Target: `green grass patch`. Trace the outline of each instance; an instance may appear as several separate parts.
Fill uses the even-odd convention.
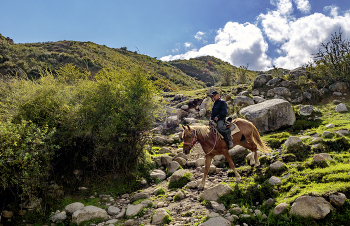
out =
[[[190,180],[190,179],[192,176],[192,174],[190,173],[185,173],[181,178],[179,181],[173,182],[169,182],[169,185],[168,186],[170,189],[175,188],[181,188],[185,186]]]

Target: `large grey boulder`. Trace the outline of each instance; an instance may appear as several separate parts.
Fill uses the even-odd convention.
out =
[[[65,211],[64,211],[57,213],[53,214],[50,218],[51,221],[55,223],[58,222],[62,222],[67,219],[67,216]]]
[[[315,219],[322,219],[332,210],[334,210],[334,207],[322,197],[304,196],[300,196],[294,202],[290,211],[291,214],[297,216],[305,217],[309,217],[309,216]]]
[[[270,80],[265,84],[268,86],[276,86],[280,81],[281,83],[282,79],[277,77],[278,78],[274,78]]]
[[[281,99],[275,99],[271,100],[268,100],[264,102],[246,107],[241,110],[240,113],[245,116],[247,120],[251,121],[257,128],[261,132],[267,132],[274,131],[282,127],[289,126],[293,125],[296,120],[294,111],[289,102]]]
[[[233,101],[233,103],[236,107],[236,105],[239,106],[243,106],[241,105],[246,106],[252,105],[254,104],[254,100],[252,98],[245,96],[237,96]]]
[[[129,204],[127,207],[126,214],[127,218],[128,217],[134,216],[141,212],[144,207],[142,204],[133,205]]]
[[[200,196],[202,199],[210,201],[216,201],[222,196],[227,194],[231,192],[232,190],[228,185],[220,184],[216,186],[208,189],[203,192]]]
[[[176,182],[180,180],[183,176],[184,174],[189,173],[189,170],[181,169],[178,170],[172,174],[172,176],[170,178],[170,182]]]
[[[69,214],[73,214],[75,211],[80,210],[84,208],[84,204],[83,204],[79,202],[74,202],[76,203],[72,203],[68,205],[65,207],[65,211],[71,213]]]
[[[231,226],[231,222],[224,218],[220,216],[218,217],[210,218],[209,220],[199,225],[200,226]]]
[[[291,94],[288,88],[284,87],[276,87],[276,88],[269,90],[268,89],[267,96],[270,97],[277,95],[285,97],[286,96],[291,96]]]
[[[164,218],[169,215],[164,208],[159,208],[159,210],[158,208],[152,218],[152,224],[156,225],[160,225],[164,223]]]
[[[157,169],[156,169],[152,171],[150,175],[152,178],[159,178],[160,180],[164,180],[166,177],[166,175],[164,171]]]
[[[75,223],[79,224],[85,221],[87,221],[95,219],[102,218],[106,220],[108,219],[108,215],[106,211],[103,209],[93,206],[87,206],[83,208],[83,209],[75,211],[72,216],[72,222]]]
[[[264,86],[268,81],[272,79],[272,76],[269,74],[264,74],[257,76],[254,80],[254,88],[259,88]]]

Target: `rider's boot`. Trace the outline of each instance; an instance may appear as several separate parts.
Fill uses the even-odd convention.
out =
[[[229,130],[227,131],[223,134],[224,136],[224,138],[228,146],[228,150],[229,149],[233,148],[233,144],[231,135],[231,131]]]

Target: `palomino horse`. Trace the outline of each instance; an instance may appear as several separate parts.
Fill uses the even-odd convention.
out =
[[[188,155],[193,147],[198,141],[202,147],[202,148],[205,153],[205,168],[204,175],[202,181],[202,186],[204,190],[206,177],[208,173],[211,162],[214,156],[223,154],[226,158],[230,166],[233,170],[235,174],[237,183],[241,178],[235,167],[230,155],[228,151],[228,147],[225,141],[221,139],[220,135],[216,129],[205,126],[192,126],[186,125],[188,127],[182,126],[184,130],[183,135],[184,142],[183,143],[183,152]],[[256,167],[260,165],[258,158],[257,152],[257,148],[264,152],[269,152],[270,148],[268,146],[265,142],[261,140],[259,133],[256,127],[250,122],[244,119],[237,118],[233,121],[240,130],[240,131],[232,136],[232,140],[234,145],[239,145],[244,147],[254,152],[255,166]]]

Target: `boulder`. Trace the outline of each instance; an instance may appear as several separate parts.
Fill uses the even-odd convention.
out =
[[[142,204],[133,205],[129,204],[127,207],[126,214],[127,218],[128,217],[134,216],[141,212],[144,207]]]
[[[265,100],[265,99],[259,96],[253,96],[254,103],[257,104],[261,103],[267,100]]]
[[[75,211],[80,210],[84,208],[84,204],[83,204],[79,202],[74,202],[76,203],[72,203],[68,205],[65,207],[65,211],[71,214],[73,214]]]
[[[136,200],[134,201],[141,199],[149,198],[150,196],[151,195],[147,192],[139,192],[141,193],[136,193],[133,198],[133,200]]]
[[[308,116],[312,114],[313,110],[313,106],[311,105],[307,105],[302,107],[299,109],[299,114],[304,116]]]
[[[331,134],[331,132],[327,131],[325,131],[321,134],[325,137],[332,135]]]
[[[347,91],[348,87],[347,89],[347,83],[343,82],[337,82],[329,86],[329,89],[334,92],[343,92]]]
[[[286,96],[290,96],[291,94],[288,88],[282,87],[276,87],[276,88],[269,90],[268,89],[267,96],[270,97],[277,95],[285,97]]]
[[[166,175],[164,171],[157,169],[156,169],[152,171],[150,175],[152,178],[159,178],[160,180],[164,180],[166,177]]]
[[[106,220],[108,219],[108,215],[106,211],[103,209],[93,206],[87,206],[82,209],[75,211],[72,216],[72,222],[78,224],[78,225],[83,222],[95,219],[102,218]]]
[[[222,196],[227,194],[231,192],[232,190],[228,185],[220,184],[216,186],[215,186],[204,191],[200,196],[202,199],[210,201],[216,201]]]
[[[322,155],[318,154],[314,155],[313,158],[314,162],[320,162],[325,161],[325,159]]]
[[[245,96],[237,96],[233,101],[233,105],[236,106],[245,106],[254,105],[254,100],[252,98]]]
[[[231,226],[231,222],[224,218],[220,216],[218,217],[210,218],[209,220],[205,222],[200,224],[199,226]]]
[[[340,112],[347,112],[348,110],[345,104],[341,103],[337,105],[335,109],[335,111]]]
[[[329,196],[330,201],[333,205],[338,206],[342,206],[345,202],[346,198],[345,194],[338,192],[335,193],[330,195]]]
[[[254,80],[254,88],[259,88],[264,86],[268,81],[272,79],[272,76],[269,74],[264,74],[257,76]]]
[[[327,125],[326,124],[326,128],[334,128],[336,126],[332,123]]]
[[[304,98],[308,100],[311,100],[312,96],[312,94],[306,91],[305,91],[302,93],[303,97]]]
[[[180,165],[177,161],[173,161],[169,163],[167,168],[169,173],[173,173],[177,170],[179,169]]]
[[[67,219],[67,216],[65,211],[64,211],[57,213],[53,214],[50,218],[50,222],[51,221],[55,223],[58,222],[62,222]]]
[[[278,78],[274,78],[270,80],[265,84],[268,86],[276,86],[280,81],[281,83],[282,79],[277,77]]]
[[[223,212],[225,211],[225,207],[223,203],[220,203],[220,204],[215,201],[210,201],[212,207],[215,211],[219,212]]]
[[[197,122],[198,120],[194,118],[184,118],[184,121],[188,124],[198,123]]]
[[[157,209],[152,218],[152,224],[156,225],[160,225],[164,223],[164,218],[169,215],[164,208],[161,208]]]
[[[277,215],[278,215],[284,211],[288,206],[288,204],[286,203],[281,203],[275,207],[273,211],[274,214]]]
[[[121,210],[117,207],[113,206],[109,206],[107,211],[109,215],[115,215],[119,214]]]
[[[174,101],[177,101],[182,99],[183,98],[183,94],[176,94],[174,97]]]
[[[173,115],[175,116],[170,116],[167,118],[166,118],[164,126],[165,129],[171,129],[179,126],[180,121],[177,115]]]
[[[296,120],[294,111],[289,102],[281,99],[275,99],[271,100],[268,100],[261,103],[249,106],[242,109],[239,113],[245,116],[247,120],[251,121],[257,128],[261,132],[267,132],[274,131],[282,127],[289,126],[293,125]]]
[[[185,158],[179,157],[174,157],[173,161],[176,161],[177,162],[182,166],[186,165],[186,161],[187,162]]]
[[[163,165],[167,166],[173,159],[173,157],[169,156],[164,154],[164,155],[161,156],[161,161],[162,165]]]
[[[198,167],[206,165],[205,164],[205,158],[200,158],[195,161],[195,166]]]
[[[189,106],[187,105],[183,105],[182,107],[181,105],[181,110],[187,111],[189,108]]]
[[[135,224],[135,220],[134,219],[130,219],[126,221],[125,220],[124,226],[134,226]]]
[[[162,145],[162,144],[166,143],[166,142],[165,138],[164,138],[160,136],[156,136],[152,139],[153,143]]]
[[[282,180],[281,182],[281,179],[275,176],[273,176],[267,181],[272,185],[277,185],[281,184]]]
[[[284,168],[285,166],[285,164],[284,163],[280,161],[277,161],[271,164],[270,165],[270,169],[275,170],[279,170]]]
[[[252,91],[252,95],[254,96],[258,96],[259,94],[259,90],[255,89]]]
[[[184,174],[189,173],[189,171],[184,169],[180,169],[178,170],[175,172],[174,172],[170,178],[170,182],[176,182],[180,180],[183,176]]]
[[[315,219],[322,219],[332,210],[334,210],[334,207],[322,197],[317,197],[309,196],[305,195],[307,196],[301,196],[297,198],[293,204],[291,209],[290,212],[292,215],[304,217],[309,217],[309,216]]]
[[[301,67],[297,67],[299,68],[296,68],[290,71],[290,77],[293,81],[294,80],[303,75],[306,74],[306,69]]]
[[[299,143],[302,143],[302,141],[300,137],[292,136],[290,136],[285,142],[284,144],[286,149],[287,148],[290,146],[292,146]]]

